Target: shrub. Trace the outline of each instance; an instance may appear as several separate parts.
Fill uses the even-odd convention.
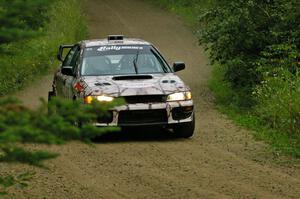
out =
[[[211,61],[214,63],[220,63],[226,68],[226,72],[224,76],[231,84],[232,89],[241,96],[240,99],[246,99],[246,101],[241,101],[237,106],[247,107],[251,107],[256,104],[251,95],[254,88],[259,85],[262,79],[262,72],[261,67],[268,67],[266,66],[257,64],[263,56],[263,52],[267,52],[272,47],[287,44],[293,45],[299,52],[299,37],[300,31],[299,12],[296,10],[300,8],[300,1],[292,0],[287,1],[279,0],[269,1],[249,0],[225,1],[218,0],[215,7],[214,7],[200,16],[200,27],[198,33],[200,41],[209,50]],[[277,64],[272,67],[281,67]]]

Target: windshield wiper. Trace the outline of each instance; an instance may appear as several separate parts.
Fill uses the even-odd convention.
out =
[[[136,56],[135,57],[133,61],[134,66],[136,74],[138,74],[138,70],[137,63],[140,51],[141,50],[137,50]]]

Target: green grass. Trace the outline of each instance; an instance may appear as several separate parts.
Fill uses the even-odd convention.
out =
[[[237,106],[233,99],[236,94],[232,90],[229,83],[224,80],[224,73],[225,71],[223,67],[218,65],[214,65],[213,72],[209,84],[210,89],[212,90],[214,94],[216,99],[217,105],[219,111],[225,114],[239,126],[252,130],[255,138],[259,140],[263,140],[264,142],[268,143],[271,148],[278,154],[279,153],[287,154],[295,157],[300,159],[300,141],[299,137],[294,137],[284,132],[282,132],[264,125],[264,124],[258,116],[256,116],[254,110],[244,110]]]
[[[87,28],[84,17],[82,15],[80,1],[78,0],[66,0],[62,1],[55,1],[52,5],[47,14],[50,20],[41,31],[42,35],[33,39],[10,44],[4,47],[8,51],[13,52],[13,54],[0,54],[0,97],[14,92],[23,88],[39,75],[47,74],[48,72],[57,68],[59,64],[56,60],[56,54],[59,45],[63,43],[73,43],[86,37],[87,35]]]
[[[224,81],[225,68],[219,65],[213,65],[213,72],[209,84],[210,88],[214,94],[219,111],[227,115],[237,125],[253,131],[254,138],[258,140],[262,140],[266,143],[268,143],[272,150],[278,154],[282,153],[290,155],[297,158],[300,158],[300,140],[299,136],[297,137],[289,135],[287,133],[276,130],[264,125],[260,118],[256,116],[253,110],[244,110],[237,106],[241,100],[239,95],[232,90],[229,82]],[[194,26],[193,29],[197,29],[198,21],[198,16],[202,14],[204,10],[214,5],[214,0],[157,0],[153,2],[159,6],[163,7],[183,17],[187,24]]]
[[[263,125],[259,118],[250,112],[244,112],[240,111],[235,108],[222,105],[218,104],[218,108],[221,112],[225,114],[238,125],[253,131],[254,138],[258,140],[262,140],[267,143],[268,143],[271,148],[278,154],[287,154],[300,159],[300,147],[299,138],[294,137],[294,138],[283,132],[281,132]]]

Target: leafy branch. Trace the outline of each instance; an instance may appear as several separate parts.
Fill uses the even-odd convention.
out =
[[[79,101],[73,101],[55,98],[48,104],[43,100],[42,106],[35,110],[31,110],[25,107],[17,100],[13,98],[5,98],[0,100],[0,162],[7,162],[9,163],[16,162],[45,168],[44,161],[50,159],[56,158],[58,154],[45,151],[30,151],[24,148],[22,144],[30,143],[51,144],[63,144],[68,141],[74,140],[78,140],[86,142],[90,142],[94,138],[109,132],[116,131],[118,128],[113,127],[99,128],[93,125],[96,121],[98,117],[104,117],[108,115],[108,111],[112,108],[123,104],[124,103],[122,99],[118,99],[111,103],[101,103],[96,101],[91,104],[84,104]],[[18,179],[11,176],[0,178],[0,184],[4,190],[1,193],[6,193],[6,188],[16,184],[22,184]]]

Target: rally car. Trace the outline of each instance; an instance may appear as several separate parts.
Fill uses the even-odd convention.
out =
[[[175,62],[171,68],[167,62],[155,46],[148,42],[138,39],[133,39],[125,38],[121,35],[112,35],[105,39],[82,41],[74,45],[61,45],[57,57],[62,63],[60,69],[54,74],[53,90],[49,92],[49,98],[56,96],[72,100],[80,100],[84,103],[88,104],[95,100],[108,103],[117,98],[121,97],[125,99],[126,104],[115,108],[111,111],[111,116],[107,118],[102,118],[95,122],[95,126],[118,126],[122,127],[137,126],[161,126],[172,130],[176,135],[186,138],[193,136],[195,125],[195,117],[191,89],[174,73],[186,68],[184,62]],[[67,55],[63,57],[65,50],[68,50]]]

